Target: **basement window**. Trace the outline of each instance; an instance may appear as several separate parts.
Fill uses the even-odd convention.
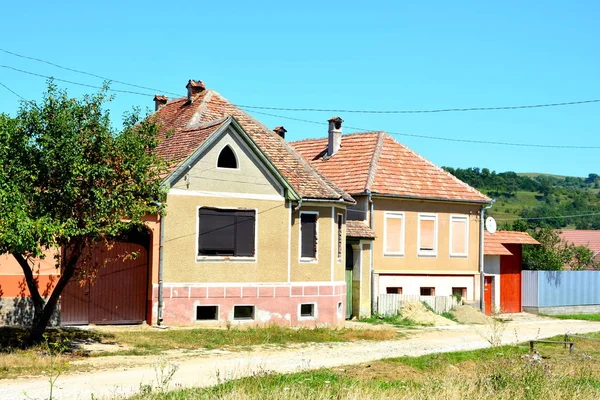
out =
[[[237,169],[238,165],[237,159],[234,152],[229,145],[226,145],[221,151],[218,157],[217,166],[218,168]]]
[[[238,306],[234,306],[234,320],[254,320],[255,312],[255,306],[249,305],[236,305]]]
[[[467,296],[467,291],[466,287],[453,287],[452,290],[452,295],[460,299],[465,299]]]
[[[196,320],[201,321],[217,321],[218,319],[218,306],[197,306],[196,309]]]
[[[306,318],[309,317],[314,317],[315,315],[315,304],[313,303],[309,303],[305,304],[301,304],[300,309],[300,317]]]
[[[435,288],[431,287],[421,287],[420,290],[420,295],[423,296],[435,296]]]
[[[386,293],[389,294],[402,294],[402,287],[386,287]]]

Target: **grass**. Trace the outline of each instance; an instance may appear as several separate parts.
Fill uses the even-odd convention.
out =
[[[558,319],[579,320],[596,321],[600,321],[600,314],[573,314],[555,315],[539,314],[546,317],[556,318]]]
[[[479,350],[428,355],[420,357],[401,357],[341,368],[327,369],[289,374],[276,374],[260,373],[250,377],[221,383],[215,387],[158,391],[148,388],[129,400],[164,399],[172,400],[195,399],[297,399],[448,399],[559,399],[574,398],[588,400],[600,398],[600,356],[600,343],[577,339],[576,345],[579,350],[572,356],[561,346],[539,344],[540,356],[528,354],[527,345],[505,346]],[[597,338],[600,334],[591,334]]]
[[[386,324],[392,325],[398,327],[412,327],[419,326],[415,322],[404,317],[400,314],[395,315],[391,316],[374,314],[373,316],[361,318],[357,321],[362,322],[370,323],[375,325]]]
[[[24,339],[28,333],[27,329],[0,327],[0,380],[20,376],[32,376],[41,375],[54,365],[71,372],[85,370],[90,368],[80,364],[75,367],[69,363],[89,356],[77,343],[118,343],[126,346],[124,350],[95,353],[94,356],[140,356],[158,354],[168,350],[225,349],[244,349],[254,345],[287,345],[305,343],[349,342],[361,340],[388,340],[402,337],[396,331],[384,330],[310,328],[294,329],[274,325],[256,328],[219,330],[215,329],[185,329],[157,330],[150,328],[117,329],[110,331],[71,329],[48,329],[46,342],[38,346],[30,348],[23,348]]]

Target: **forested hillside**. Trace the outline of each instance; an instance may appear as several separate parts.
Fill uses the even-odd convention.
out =
[[[468,168],[466,169],[446,167],[443,168],[463,181],[497,200],[489,214],[495,217],[502,228],[513,222],[516,217],[529,218],[526,222],[528,228],[539,227],[588,229],[600,229],[600,215],[591,215],[575,217],[564,217],[569,215],[592,214],[596,213],[600,214],[600,178],[598,174],[590,173],[587,178],[575,177],[565,177],[534,173],[518,174],[512,171],[497,173],[486,168]]]

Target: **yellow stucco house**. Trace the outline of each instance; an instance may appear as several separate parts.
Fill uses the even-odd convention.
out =
[[[480,223],[481,210],[492,200],[398,142],[385,132],[363,132],[330,138],[305,140],[292,143],[293,147],[324,175],[352,196],[357,202],[347,208],[348,225],[365,225],[374,232],[375,238],[371,244],[351,238],[347,240],[348,252],[347,274],[353,275],[354,297],[352,315],[361,316],[371,314],[379,294],[391,293],[440,296],[459,295],[468,302],[476,303],[480,300],[481,277],[480,270],[482,265]],[[370,260],[362,260],[359,252],[369,245],[373,255]]]

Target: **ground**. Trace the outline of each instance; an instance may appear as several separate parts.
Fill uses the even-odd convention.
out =
[[[205,387],[227,380],[264,372],[278,372],[287,373],[313,369],[337,367],[368,362],[390,357],[415,356],[489,347],[493,343],[514,343],[570,333],[574,334],[600,331],[600,322],[553,319],[524,314],[510,316],[512,320],[500,325],[489,324],[476,326],[460,325],[411,329],[408,337],[402,340],[395,340],[321,343],[317,344],[293,344],[283,348],[264,346],[243,351],[206,350],[199,351],[177,350],[162,355],[124,356],[113,357],[91,358],[78,362],[85,363],[90,372],[85,372],[59,376],[54,388],[54,399],[67,399],[112,398],[134,394],[144,385],[155,385],[170,373],[171,362],[177,363],[177,370],[169,380],[172,387]],[[39,399],[48,397],[49,383],[47,378],[2,380],[2,399],[21,399],[28,398]]]

